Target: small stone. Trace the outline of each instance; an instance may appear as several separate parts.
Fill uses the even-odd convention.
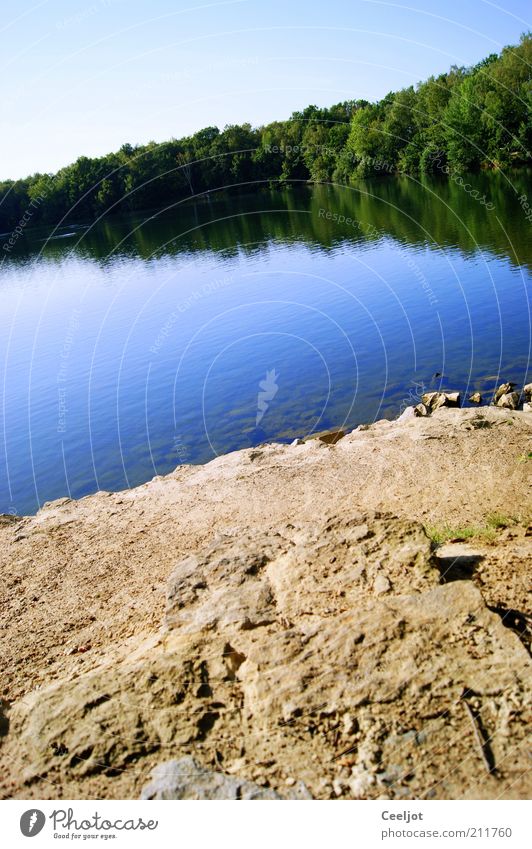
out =
[[[339,779],[335,779],[333,782],[333,791],[336,796],[339,797],[343,794],[344,788],[343,782]]]
[[[413,408],[414,410],[414,415],[417,417],[424,417],[428,415],[429,413],[429,408],[424,404],[423,403],[419,403]]]
[[[289,444],[292,446],[297,446],[302,445],[304,444],[304,440],[300,438],[296,438]]]
[[[312,795],[303,781],[294,781],[294,785],[287,790],[283,798],[286,800],[312,800],[313,796]]]
[[[369,790],[375,783],[375,777],[364,765],[359,764],[352,768],[351,777],[349,781],[349,788],[353,798],[362,798],[367,794]]]
[[[451,407],[459,406],[460,398],[460,393],[456,391],[452,392],[448,392],[444,393],[446,404],[445,402],[445,406],[453,406]]]
[[[523,405],[523,412],[532,412],[532,403],[527,403],[526,401]]]
[[[343,730],[344,734],[349,735],[353,734],[357,729],[357,722],[351,714],[347,713],[343,715]]]
[[[151,781],[141,790],[141,799],[148,800],[194,799],[199,800],[211,799],[247,800],[278,799],[282,798],[272,790],[262,787],[248,780],[235,777],[203,767],[196,759],[190,756],[185,756],[179,760],[167,761],[155,767],[151,774]]]
[[[411,420],[416,416],[415,407],[409,405],[399,416],[397,421],[401,422]]]
[[[469,402],[477,404],[481,404],[482,400],[482,397],[480,392],[476,391],[469,398]]]
[[[70,648],[65,649],[65,655],[75,655],[80,653],[84,653],[90,650],[93,647],[89,644],[85,645],[77,646]]]
[[[430,392],[422,395],[421,399],[422,403],[426,406],[431,410],[434,410],[441,406],[443,402],[443,394],[438,392]]]
[[[525,397],[527,401],[532,401],[532,383],[531,383],[524,385],[523,392]]]
[[[341,439],[345,436],[346,432],[344,429],[338,429],[336,430],[324,431],[313,435],[309,438],[316,439],[323,443],[330,445],[334,445]]]
[[[379,595],[386,593],[390,591],[392,587],[391,583],[387,577],[383,575],[377,575],[373,587],[375,594]]]
[[[285,784],[290,787],[294,786],[296,784],[296,780],[292,777],[287,777],[285,781]]]
[[[513,410],[516,410],[519,404],[520,396],[518,392],[509,392],[500,396],[496,402],[497,407],[505,408]]]
[[[498,401],[505,395],[512,392],[513,389],[516,384],[512,382],[507,382],[500,385],[494,394],[493,403],[499,406]]]
[[[423,395],[421,399],[422,403],[429,408],[429,410],[434,411],[443,406],[450,407],[455,407],[459,406],[460,400],[460,393],[456,391],[452,391],[450,392],[430,392]]]

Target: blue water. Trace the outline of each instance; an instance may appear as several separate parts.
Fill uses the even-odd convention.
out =
[[[272,440],[285,441],[323,429],[395,416],[426,387],[489,390],[500,379],[526,380],[530,353],[530,229],[510,189],[498,184],[499,209],[492,213],[441,183],[428,188],[391,180],[360,191],[325,188],[203,199],[160,216],[106,222],[50,239],[48,232],[30,232],[0,266],[0,364],[2,368],[2,426],[0,460],[0,512],[33,513],[43,502],[63,496],[79,497],[99,489],[116,490],[131,487],[185,463],[203,463],[218,454]],[[345,226],[322,218],[324,207],[347,214],[359,223]],[[257,425],[259,383],[266,381],[266,409]]]

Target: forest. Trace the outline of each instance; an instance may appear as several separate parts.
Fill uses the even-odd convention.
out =
[[[188,137],[143,145],[124,144],[117,152],[93,159],[83,156],[54,174],[36,174],[24,179],[0,182],[0,232],[8,234],[41,224],[54,225],[93,220],[107,214],[164,208],[189,197],[237,186],[251,188],[301,182],[351,184],[363,178],[401,173],[450,175],[486,169],[504,170],[532,164],[532,33],[523,34],[518,45],[509,46],[469,68],[453,66],[448,72],[390,94],[375,103],[357,99],[322,108],[312,105],[284,120],[253,128],[250,124],[208,127]]]

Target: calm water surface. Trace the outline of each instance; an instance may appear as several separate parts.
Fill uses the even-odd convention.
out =
[[[221,453],[271,440],[286,441],[318,430],[396,416],[424,387],[489,391],[501,377],[525,381],[530,357],[532,230],[517,197],[532,193],[527,175],[480,175],[468,181],[495,206],[490,211],[453,182],[417,182],[406,177],[358,184],[355,188],[319,187],[202,198],[159,213],[49,232],[29,231],[10,256],[0,250],[0,362],[2,369],[2,424],[0,460],[0,512],[31,513],[48,500],[134,486],[183,463],[202,463]]]

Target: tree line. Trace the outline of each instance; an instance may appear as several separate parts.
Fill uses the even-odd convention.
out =
[[[254,128],[249,124],[205,128],[186,138],[134,146],[125,143],[117,152],[95,158],[82,157],[54,174],[35,174],[25,179],[0,182],[0,233],[35,225],[93,220],[104,214],[166,207],[188,197],[227,187],[289,184],[301,181],[347,183],[378,174],[453,174],[481,169],[501,169],[529,165],[532,160],[532,33],[523,34],[518,45],[509,46],[469,68],[453,66],[448,72],[390,94],[374,104],[364,100],[345,101],[324,109],[312,105],[285,120]]]

